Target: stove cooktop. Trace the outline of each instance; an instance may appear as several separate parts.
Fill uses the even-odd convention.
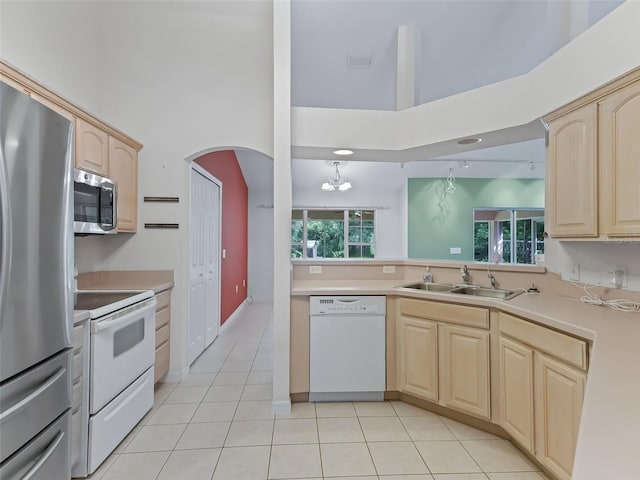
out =
[[[83,291],[81,290],[77,292],[77,298],[74,310],[88,310],[92,319],[118,310],[153,297],[153,291]]]

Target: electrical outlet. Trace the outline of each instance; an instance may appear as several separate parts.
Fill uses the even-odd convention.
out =
[[[569,272],[569,279],[573,281],[579,281],[580,279],[580,265],[577,263],[575,263],[571,265],[568,274]]]
[[[309,273],[312,274],[321,274],[322,272],[322,266],[318,265],[313,265],[309,266]]]
[[[396,273],[396,267],[393,265],[384,265],[383,268],[383,273],[391,274]]]
[[[624,266],[615,266],[614,273],[612,280],[612,284],[619,289],[627,285],[627,268]]]

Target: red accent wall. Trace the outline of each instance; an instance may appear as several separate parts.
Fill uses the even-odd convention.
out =
[[[247,297],[247,286],[243,286],[243,279],[248,285],[248,188],[234,151],[229,150],[209,153],[198,158],[194,161],[204,168],[215,177],[222,182],[222,217],[221,248],[226,250],[226,258],[221,258],[221,325],[225,322],[229,317]],[[238,294],[235,290],[238,285]]]

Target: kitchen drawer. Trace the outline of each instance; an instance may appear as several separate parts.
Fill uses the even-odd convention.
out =
[[[169,306],[170,305],[171,297],[171,288],[160,293],[156,294],[156,300],[157,302],[156,307],[156,311],[159,311]]]
[[[164,374],[168,372],[169,368],[170,354],[169,342],[168,341],[156,348],[155,354],[154,377],[154,383],[158,381]]]
[[[565,361],[572,365],[585,370],[587,369],[587,345],[586,341],[555,331],[551,329],[499,311],[499,326],[500,332],[531,346]]]
[[[156,331],[155,339],[156,343],[155,342],[156,347],[158,347],[162,344],[168,341],[170,336],[170,328],[169,324],[165,324],[165,325],[157,330]]]
[[[160,311],[156,311],[156,330],[158,330],[162,327],[169,324],[170,318],[170,308],[167,307]]]
[[[45,429],[27,443],[14,455],[0,465],[0,479],[60,480],[69,478],[71,455],[70,426],[71,418],[70,410],[67,410]],[[3,435],[3,441],[9,435]]]
[[[402,298],[398,303],[401,315],[427,319],[483,328],[489,328],[489,313],[488,309],[482,308],[419,300],[408,299]]]

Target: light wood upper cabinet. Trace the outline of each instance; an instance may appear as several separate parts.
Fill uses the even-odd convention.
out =
[[[546,176],[546,198],[545,211],[548,215],[546,227],[550,235],[556,237],[594,237],[598,236],[597,151],[597,105],[589,104],[554,120],[549,123]]]
[[[489,397],[489,331],[463,326],[443,324],[438,326],[439,331],[440,359],[440,400],[443,405],[481,417],[487,418],[491,417]]]
[[[535,408],[536,430],[536,457],[553,473],[561,480],[570,480],[571,476],[578,433],[586,380],[585,372],[578,370],[550,357],[540,354],[535,354],[535,381],[536,391]]]
[[[607,236],[640,236],[640,189],[638,185],[640,176],[640,82],[635,82],[610,95],[600,102],[599,118],[600,144],[599,156],[601,164],[601,184],[603,229]]]
[[[429,320],[404,316],[400,316],[397,320],[396,348],[397,362],[397,382],[398,390],[426,399],[434,401],[438,401],[438,368],[437,345],[438,341],[437,330],[437,323]]]
[[[533,350],[528,347],[501,335],[499,341],[499,383],[500,387],[499,398],[500,421],[503,428],[521,445],[530,452],[534,452],[534,384],[533,373],[534,369]]]
[[[109,136],[107,133],[82,119],[78,118],[76,122],[76,137],[75,166],[80,169],[89,171],[105,177],[109,174],[108,158],[109,152]]]
[[[640,69],[637,70],[606,85],[545,117],[549,126],[547,154],[545,211],[547,215],[546,227],[551,237],[602,240],[627,238],[633,240],[640,236],[640,190],[637,185],[640,174],[640,137],[637,133],[640,126]]]
[[[118,232],[135,232],[137,229],[137,201],[138,179],[138,166],[137,151],[114,137],[109,137],[108,142],[108,177],[116,183],[117,187],[117,228]]]

